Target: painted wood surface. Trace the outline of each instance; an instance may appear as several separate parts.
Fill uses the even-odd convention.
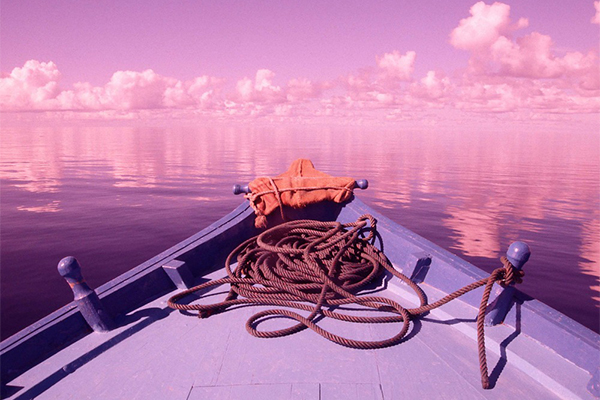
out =
[[[247,334],[244,323],[256,310],[250,307],[244,307],[205,319],[168,309],[166,295],[120,318],[120,327],[110,333],[89,335],[54,355],[9,383],[14,393],[10,398],[23,399],[32,397],[70,399],[94,398],[163,399],[225,398],[237,399],[336,398],[376,399],[413,398],[451,398],[471,399],[488,398],[591,398],[585,389],[589,374],[522,333],[503,324],[491,333],[488,345],[489,363],[495,386],[493,390],[485,391],[480,387],[476,344],[473,325],[476,309],[464,303],[458,303],[415,324],[407,340],[391,348],[376,350],[349,349],[330,342],[309,330],[278,339],[260,339]],[[384,337],[400,327],[396,324],[370,325],[350,324],[327,320],[323,326],[353,338],[371,340]],[[380,293],[408,306],[413,304],[406,287],[391,285]],[[291,322],[281,319],[272,321],[270,327],[281,327]],[[427,294],[434,298],[442,293],[424,285]],[[214,288],[215,297],[223,297],[224,288]],[[213,271],[206,279],[221,277],[221,271]],[[201,301],[216,301],[213,296]]]
[[[600,357],[598,335],[548,307],[515,290],[514,301],[504,323],[486,330],[490,370],[495,388],[485,392],[480,388],[474,322],[481,295],[478,290],[415,322],[407,339],[393,348],[366,351],[349,349],[333,344],[308,330],[292,336],[270,340],[254,338],[245,332],[244,323],[253,312],[248,306],[203,320],[166,308],[166,300],[177,288],[222,276],[223,259],[235,245],[256,233],[253,212],[245,203],[230,214],[207,228],[96,290],[103,304],[115,318],[117,328],[106,334],[89,334],[91,330],[72,303],[1,343],[3,397],[12,398],[163,398],[188,399],[212,397],[219,398],[397,398],[409,396],[416,398],[508,398],[594,398],[586,387],[597,370]],[[376,216],[386,254],[396,268],[420,281],[431,301],[485,276],[481,270],[378,214],[356,198],[346,206],[332,205],[285,211],[290,218],[337,219],[347,223],[368,212]],[[349,326],[326,320],[327,327],[357,339],[383,338],[398,327],[394,324],[380,326]],[[383,293],[406,305],[415,301],[404,285],[391,284]],[[276,215],[269,220],[270,227],[280,221]]]

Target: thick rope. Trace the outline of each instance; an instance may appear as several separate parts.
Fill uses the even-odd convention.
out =
[[[169,307],[181,310],[197,310],[202,319],[237,305],[267,305],[289,308],[266,310],[256,313],[246,323],[247,332],[257,337],[268,338],[285,336],[309,328],[329,340],[351,348],[372,349],[387,347],[399,343],[408,332],[410,319],[417,317],[481,286],[485,287],[477,319],[478,345],[482,386],[487,389],[489,385],[485,348],[483,319],[494,281],[506,285],[520,281],[523,272],[515,268],[503,257],[504,268],[497,269],[488,277],[466,286],[431,304],[427,304],[426,296],[420,287],[394,268],[381,251],[375,247],[376,234],[376,221],[371,215],[363,215],[354,223],[324,222],[307,220],[293,221],[276,226],[241,244],[231,252],[224,264],[228,277],[204,283],[179,293],[168,300]],[[360,323],[402,323],[402,327],[394,337],[377,341],[364,341],[345,338],[325,330],[316,324],[319,315],[344,321]],[[391,299],[378,296],[357,296],[356,293],[383,274],[383,268],[404,282],[418,295],[420,304],[418,308],[407,309]],[[213,304],[179,304],[179,300],[193,293],[221,284],[231,284],[230,289],[224,301]],[[295,325],[282,329],[270,331],[259,331],[256,327],[270,316],[281,316],[298,321]],[[336,311],[349,304],[358,304],[369,310],[374,310],[394,314],[383,316],[356,316]],[[311,314],[305,317],[288,309],[305,310]],[[232,271],[232,261],[237,259],[237,266]]]

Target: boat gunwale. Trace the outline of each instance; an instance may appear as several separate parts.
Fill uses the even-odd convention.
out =
[[[79,311],[74,300],[0,342],[0,357],[3,361],[0,365],[2,382],[9,382],[38,363],[43,361],[75,342],[93,332]],[[247,202],[243,202],[236,208],[215,222],[193,235],[174,245],[148,260],[110,280],[95,290],[101,300],[105,302],[110,296],[132,284],[137,283],[152,273],[161,272],[164,264],[213,239],[233,228],[241,221],[253,215],[253,211]],[[31,360],[23,362],[23,366],[12,369],[7,365],[5,357],[12,352],[18,350],[20,346],[29,346],[34,342],[32,347],[45,344],[47,348],[34,355]],[[38,335],[42,335],[62,324],[71,324],[70,329],[67,333],[72,333],[73,337],[54,338],[46,338],[46,342],[40,343],[36,339]],[[123,309],[111,312],[114,318],[146,304],[164,293],[159,291],[148,297],[142,302],[134,302],[123,306]],[[164,272],[165,278],[164,283],[171,291],[177,289]]]
[[[558,354],[593,374],[596,366],[589,356],[588,351],[598,351],[600,336],[591,330],[545,304],[528,296],[517,289],[514,294],[522,303],[522,310],[534,323],[522,328],[522,333],[551,348]],[[202,230],[137,266],[102,285],[96,290],[100,298],[104,299],[148,275],[162,269],[165,263],[190,252],[220,236],[253,216],[253,211],[245,200],[228,214]],[[462,281],[479,280],[487,274],[477,267],[379,213],[355,197],[343,206],[355,213],[361,214],[370,213],[378,220],[378,226],[392,233],[403,240],[429,253],[443,264],[460,272]],[[83,331],[72,338],[65,338],[63,345],[51,350],[28,363],[29,367],[10,372],[2,365],[2,382],[8,382],[38,363],[92,332],[81,316],[74,301],[64,306],[5,340],[0,343],[0,357],[33,339],[39,334],[73,318],[78,318],[76,324],[82,324]],[[560,342],[565,338],[574,337],[580,341],[578,351],[573,352],[573,344]],[[464,302],[478,308],[474,300],[467,298]],[[153,299],[148,297],[142,304],[135,304],[133,308],[142,306]],[[170,291],[175,290],[175,285],[169,281]],[[451,288],[434,286],[445,292]],[[131,310],[131,304],[127,308],[123,313]],[[168,292],[156,293],[157,296]],[[504,325],[514,326],[508,322]]]
[[[102,298],[112,291],[126,283],[137,279],[142,275],[150,270],[161,268],[164,263],[170,259],[174,259],[193,245],[199,245],[198,241],[204,239],[210,234],[221,228],[226,224],[237,217],[249,208],[249,205],[242,204],[224,217],[193,235],[187,238],[166,250],[112,279],[95,289],[96,293]],[[0,354],[14,344],[39,330],[42,325],[50,323],[78,308],[74,300],[41,319],[11,336],[0,342]],[[29,328],[40,325],[37,329],[30,330]]]
[[[564,314],[544,303],[515,288],[514,295],[521,305],[521,319],[525,318],[530,319],[527,325],[519,327],[520,333],[528,336],[593,375],[600,370],[597,363],[600,358],[600,335]],[[457,270],[468,278],[461,281],[465,285],[490,275],[467,261],[383,215],[361,201],[351,205],[360,213],[370,213],[378,220],[378,229],[382,228],[397,234],[410,243],[439,259],[450,268]],[[445,281],[437,281],[434,285],[426,279],[424,283],[428,284],[445,293],[450,293],[462,286],[447,285]],[[514,305],[509,311],[502,325],[509,326],[516,329]],[[465,295],[461,300],[477,309],[479,308],[481,297]],[[565,340],[574,336],[579,342],[579,346]],[[589,357],[590,352],[595,352],[597,356],[596,361]]]
[[[445,249],[374,210],[363,202],[355,198],[359,202],[353,205],[360,207],[364,207],[363,211],[373,214],[377,220],[379,227],[383,226],[387,230],[396,232],[401,231],[404,239],[434,255],[439,258],[444,262],[466,275],[473,280],[478,280],[489,276],[489,274],[475,265],[465,260]],[[599,343],[600,339],[600,335],[592,330],[583,325],[539,300],[528,295],[517,287],[515,289],[515,297],[522,301],[524,305],[540,315],[549,316],[545,319],[556,322],[560,326],[564,328],[568,328],[569,332],[576,335],[583,340],[589,341],[590,344]],[[448,292],[458,288],[441,288],[442,291]],[[479,308],[479,302],[470,304]],[[504,323],[512,326],[508,321]],[[565,324],[565,322],[572,322],[572,324]],[[440,289],[440,285],[435,287]]]

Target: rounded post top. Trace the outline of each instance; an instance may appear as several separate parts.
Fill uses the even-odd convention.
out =
[[[76,258],[71,256],[61,259],[57,268],[60,275],[66,280],[72,291],[78,310],[91,328],[95,331],[102,332],[110,331],[114,326],[112,319],[103,306],[101,301],[95,291],[91,289],[84,279],[81,272],[81,268]]]
[[[233,193],[234,195],[238,195],[244,193],[250,193],[251,191],[248,185],[244,185],[234,184],[233,187]]]
[[[66,278],[74,278],[78,279],[81,274],[81,268],[76,258],[71,256],[63,258],[58,264],[57,268],[60,275]]]
[[[517,241],[511,244],[506,252],[506,256],[513,266],[520,269],[528,260],[531,254],[531,251],[528,245],[525,242]]]
[[[357,187],[363,190],[368,188],[368,180],[364,179],[359,179],[361,180],[356,180],[355,183],[356,187]]]

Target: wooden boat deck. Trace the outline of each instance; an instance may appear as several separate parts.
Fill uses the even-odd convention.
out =
[[[356,350],[337,345],[308,330],[284,338],[262,339],[251,336],[245,330],[245,320],[260,308],[244,307],[203,319],[168,308],[166,302],[171,293],[157,299],[121,318],[119,328],[111,332],[90,334],[54,355],[10,382],[11,398],[70,399],[245,399],[355,399],[436,398],[446,399],[517,398],[594,398],[584,389],[590,378],[589,372],[577,368],[550,349],[521,333],[519,328],[502,325],[487,329],[488,363],[494,389],[483,391],[480,383],[474,320],[477,309],[461,301],[456,301],[418,321],[405,341],[393,347],[375,350]],[[387,337],[400,328],[398,324],[350,324],[326,319],[322,321],[324,327],[356,339],[371,340]],[[413,307],[415,299],[404,284],[391,283],[377,294],[394,298],[404,305]],[[276,319],[261,325],[261,329],[289,325],[290,321]],[[215,288],[206,300],[213,301],[223,297],[224,288]],[[425,284],[424,288],[430,298],[437,298],[443,294]],[[206,280],[223,276],[223,270],[206,275]],[[534,366],[527,359],[537,360]],[[518,308],[513,316],[520,317]]]
[[[572,398],[594,399],[600,385],[600,363],[599,336],[545,305],[516,291],[513,305],[504,323],[485,330],[491,390],[481,389],[476,337],[475,320],[482,292],[481,288],[443,306],[411,324],[408,336],[399,345],[379,350],[355,350],[337,345],[308,330],[277,339],[259,339],[245,331],[246,319],[265,307],[243,307],[203,319],[167,308],[167,299],[177,292],[163,266],[173,262],[186,265],[194,284],[224,276],[222,263],[226,254],[242,240],[255,234],[252,211],[246,204],[202,231],[151,259],[96,290],[109,313],[116,316],[115,329],[107,333],[91,333],[75,304],[71,303],[2,343],[2,397],[13,399],[345,399],[445,398],[449,399]],[[482,271],[389,220],[355,199],[351,204],[331,210],[321,206],[301,211],[315,219],[334,217],[343,222],[353,221],[362,214],[371,213],[376,217],[387,255],[397,269],[413,277],[424,254],[430,259],[429,269],[416,273],[430,302],[485,276]],[[398,324],[351,324],[325,318],[318,324],[333,332],[353,339],[374,340],[392,337],[400,328]],[[374,290],[378,295],[392,298],[405,307],[415,306],[417,299],[407,286],[394,279],[384,279]],[[289,326],[291,321],[274,317],[258,327],[264,330]],[[228,287],[215,288],[203,301],[220,301]],[[502,289],[496,288],[491,298],[498,295]]]

